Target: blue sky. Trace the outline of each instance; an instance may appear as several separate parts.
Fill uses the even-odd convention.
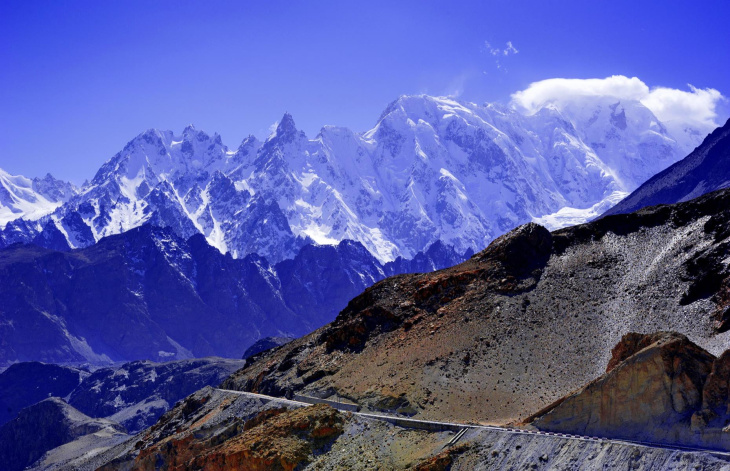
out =
[[[457,95],[463,100],[509,102],[510,94],[526,88],[531,82],[552,78],[602,78],[616,74],[639,78],[648,85],[688,90],[687,84],[730,94],[730,6],[729,2],[643,1],[409,1],[272,1],[262,2],[184,1],[8,1],[0,2],[0,166],[11,173],[33,176],[47,173],[80,183],[139,132],[152,127],[180,132],[188,122],[209,132],[219,132],[229,147],[236,147],[248,133],[265,139],[269,126],[288,110],[300,128],[313,137],[323,124],[338,124],[363,132],[371,127],[387,104],[401,94]],[[727,101],[721,103],[720,116],[727,117]]]

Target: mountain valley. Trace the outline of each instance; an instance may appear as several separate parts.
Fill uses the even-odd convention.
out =
[[[668,205],[652,206],[642,182],[688,153],[699,141],[695,133],[673,136],[642,104],[598,98],[562,107],[547,106],[529,116],[509,109],[424,96],[402,97],[389,106],[372,131],[360,134],[328,126],[313,140],[306,137],[287,114],[264,143],[250,137],[233,153],[219,139],[188,127],[181,136],[152,130],[137,137],[79,190],[47,177],[45,186],[13,176],[2,181],[10,196],[2,204],[25,217],[7,222],[0,232],[0,344],[2,433],[16,438],[57,421],[64,435],[5,452],[19,470],[32,463],[35,469],[378,469],[468,469],[483,468],[580,469],[581,465],[725,469],[727,449],[727,370],[730,219],[730,190],[722,189],[728,125],[715,131],[685,159],[648,181],[663,195],[674,181],[695,189]],[[593,222],[549,231],[599,215],[637,187],[636,193],[623,202]],[[680,445],[706,450],[695,454],[669,449]],[[704,189],[720,189],[687,202]]]

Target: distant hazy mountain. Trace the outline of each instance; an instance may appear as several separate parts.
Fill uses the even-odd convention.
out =
[[[187,127],[180,136],[168,131],[149,130],[139,135],[101,167],[92,181],[50,215],[37,220],[28,217],[8,223],[0,235],[0,245],[27,241],[60,250],[89,246],[104,236],[116,234],[147,223],[170,227],[184,239],[201,232],[210,244],[238,259],[255,252],[274,263],[294,256],[306,243],[335,244],[347,239],[359,242],[382,263],[401,257],[411,258],[438,240],[462,253],[469,249],[481,250],[495,237],[516,226],[534,219],[550,227],[583,221],[603,211],[654,174],[686,155],[701,139],[699,133],[684,132],[676,138],[642,103],[607,97],[583,97],[564,106],[546,105],[531,116],[499,105],[478,105],[427,96],[403,96],[387,106],[373,129],[360,134],[342,127],[324,126],[315,138],[307,138],[287,113],[264,143],[250,136],[235,150],[229,150],[218,136]]]
[[[667,204],[687,201],[715,190],[730,187],[730,119],[725,125],[717,129],[704,139],[701,145],[685,158],[649,179],[636,190],[614,207],[606,211],[604,215],[627,213],[635,211],[643,207],[661,204]]]
[[[0,425],[14,419],[20,410],[35,403],[50,397],[65,397],[78,386],[83,379],[90,373],[74,367],[36,362],[25,362],[13,364],[0,374]]]

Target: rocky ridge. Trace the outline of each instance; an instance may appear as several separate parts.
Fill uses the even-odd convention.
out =
[[[23,409],[15,419],[0,427],[0,460],[3,464],[3,469],[10,471],[18,471],[24,469],[40,458],[47,451],[72,441],[79,437],[104,431],[108,434],[122,436],[126,435],[124,428],[112,421],[104,419],[93,419],[81,413],[58,398],[48,398],[30,407]]]
[[[73,367],[35,362],[26,362],[12,365],[0,374],[0,425],[12,420],[23,409],[49,397],[66,397],[89,375],[88,371]]]
[[[397,276],[380,282],[353,299],[333,323],[275,350],[266,353],[227,380],[224,387],[280,396],[302,393],[316,396],[345,398],[371,410],[393,412],[435,419],[505,423],[524,418],[601,375],[610,358],[609,351],[627,332],[653,332],[670,329],[683,333],[715,356],[725,350],[728,340],[721,321],[724,310],[723,279],[727,278],[726,251],[730,233],[730,191],[719,191],[686,203],[648,208],[629,215],[618,215],[551,233],[537,225],[526,225],[502,237],[461,265],[429,274]]]
[[[30,221],[34,221],[47,215],[79,193],[79,189],[71,183],[59,180],[48,174],[44,177],[31,179],[17,175],[11,175],[0,168],[0,228],[4,228],[7,223],[19,218],[24,218]]]
[[[33,362],[14,364],[0,375],[0,392],[7,419],[4,423],[16,418],[19,411],[50,397],[59,397],[80,412],[93,418],[108,419],[120,424],[132,434],[150,426],[179,400],[201,388],[220,384],[225,378],[244,365],[245,361],[210,357],[159,363],[139,361],[97,369],[92,372],[71,367]]]
[[[233,372],[243,366],[244,361],[210,357],[161,363],[155,363],[148,361],[136,361],[112,368],[102,368],[95,371],[82,381],[68,396],[67,402],[80,411],[92,417],[107,418],[123,425],[128,432],[135,433],[153,425],[162,414],[174,406],[176,402],[203,387],[218,385]]]
[[[295,339],[291,337],[267,337],[262,339],[261,339],[255,343],[244,352],[243,359],[247,359],[254,356],[271,349],[281,346]]]
[[[160,361],[212,355],[239,358],[248,347],[262,337],[283,335],[298,336],[330,321],[357,293],[396,270],[444,268],[462,260],[462,256],[443,244],[437,244],[411,261],[401,259],[383,266],[360,244],[346,240],[335,246],[305,246],[295,258],[275,265],[256,255],[235,259],[216,250],[199,234],[185,240],[176,236],[173,230],[145,225],[122,234],[108,237],[91,247],[71,252],[52,251],[33,245],[15,245],[0,251],[0,335],[4,340],[0,346],[0,366],[22,361],[109,363],[142,359]]]

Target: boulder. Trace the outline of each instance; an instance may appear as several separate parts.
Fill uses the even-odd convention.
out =
[[[627,334],[613,350],[613,355],[607,373],[575,392],[558,401],[528,420],[539,429],[549,431],[662,443],[695,445],[703,443],[702,436],[690,431],[690,424],[693,414],[701,408],[704,400],[703,391],[707,379],[713,369],[714,356],[691,342],[682,334],[661,332],[656,334]]]

